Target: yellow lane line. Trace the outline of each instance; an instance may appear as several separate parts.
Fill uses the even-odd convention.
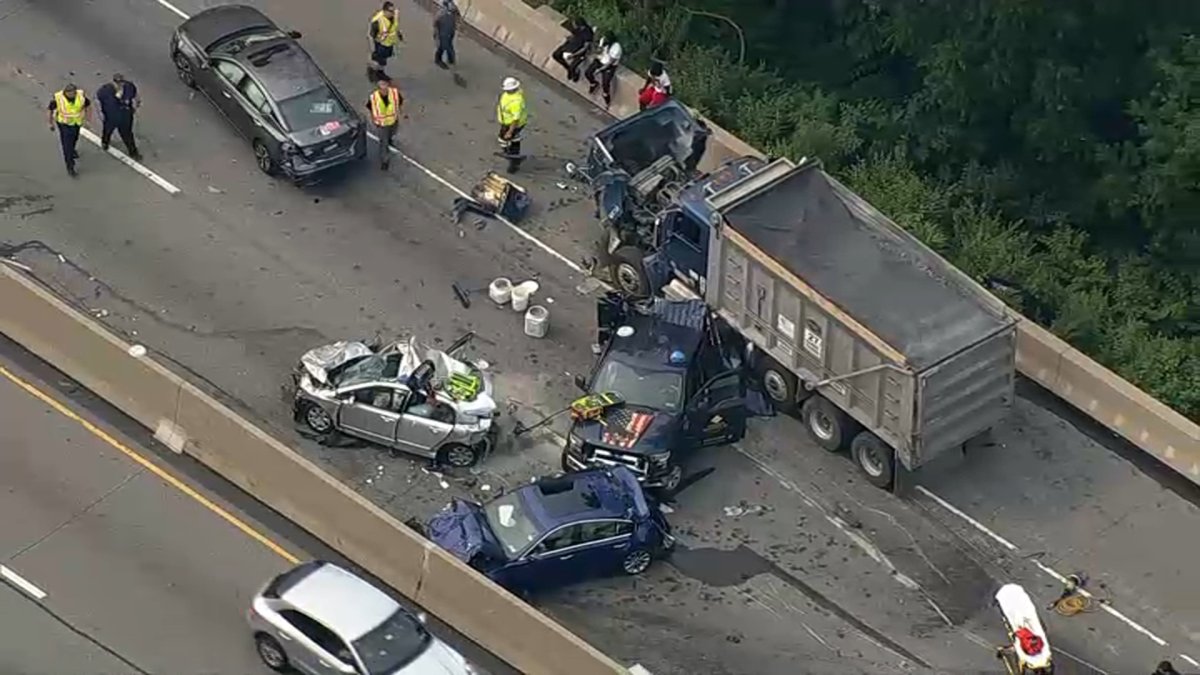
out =
[[[93,424],[50,396],[0,365],[0,374],[15,385],[52,408],[67,418],[77,423],[93,435],[126,456],[131,460],[206,508],[210,511],[290,563],[295,564],[299,562],[299,558],[245,522],[137,452],[128,447],[102,429]]]

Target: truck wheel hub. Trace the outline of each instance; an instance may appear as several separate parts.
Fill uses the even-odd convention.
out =
[[[823,440],[828,440],[832,438],[834,432],[832,419],[822,412],[818,412],[812,415],[810,425],[814,433]]]
[[[775,370],[767,370],[763,376],[763,380],[764,386],[769,396],[776,402],[786,402],[788,397],[788,389],[787,384],[783,376]]]
[[[874,477],[882,476],[884,471],[883,462],[879,455],[878,449],[872,446],[862,447],[859,453],[859,462],[863,469],[870,475]]]

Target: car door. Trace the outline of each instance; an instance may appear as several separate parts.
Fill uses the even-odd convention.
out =
[[[291,644],[285,648],[292,664],[299,669],[311,675],[343,675],[349,673],[356,673],[358,669],[353,664],[354,658],[349,646],[332,631],[317,621],[300,611],[290,609],[279,612],[280,616],[295,630],[289,635],[279,634],[286,640],[290,640]]]
[[[213,58],[211,70],[214,74],[211,80],[210,91],[205,91],[216,106],[242,136],[249,136],[252,125],[250,116],[244,105],[244,99],[239,88],[245,80],[249,78],[244,68],[231,60],[222,58]]]
[[[396,408],[403,403],[403,391],[384,383],[379,383],[356,388],[340,394],[343,398],[338,410],[338,428],[345,432],[390,447],[395,444],[396,430],[401,415]],[[401,396],[400,401],[396,401],[398,392]]]
[[[686,414],[687,434],[694,448],[727,444],[739,440],[745,435],[746,411],[746,396],[745,378],[741,369],[727,371],[712,378],[689,400]]]
[[[632,546],[633,525],[631,521],[620,519],[588,521],[581,524],[582,532],[574,558],[585,579],[607,576],[620,569]]]
[[[456,416],[453,406],[421,394],[410,394],[398,423],[394,440],[396,448],[409,453],[432,458],[453,431],[456,420]]]
[[[252,77],[245,77],[239,85],[238,89],[248,105],[246,112],[247,119],[249,126],[246,132],[249,135],[262,138],[273,143],[277,139],[282,137],[283,131],[265,91]]]
[[[583,533],[582,524],[569,524],[558,527],[547,534],[516,562],[510,565],[504,574],[506,584],[529,590],[547,589],[562,586],[582,578],[587,573],[577,565],[575,558],[578,551],[574,548],[581,540]]]

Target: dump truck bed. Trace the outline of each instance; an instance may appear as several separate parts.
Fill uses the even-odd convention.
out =
[[[863,211],[855,194],[842,191],[816,164],[794,172],[765,190],[724,210],[725,221],[736,231],[900,352],[915,370],[924,369],[964,349],[1004,327],[1010,320],[985,307],[978,296],[952,282],[944,260],[928,257],[896,233],[894,224]]]
[[[1015,376],[1015,320],[999,300],[974,288],[961,273],[824,172],[816,163],[798,166],[779,159],[706,200],[718,225],[710,241],[707,300],[722,318],[777,361],[894,448],[902,463],[910,469],[982,432],[1004,417],[1011,406]]]

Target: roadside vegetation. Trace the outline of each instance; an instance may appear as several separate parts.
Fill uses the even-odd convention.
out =
[[[554,7],[621,36],[630,66],[643,69],[653,57],[667,62],[679,98],[771,156],[820,156],[829,171],[1026,315],[1193,420],[1200,420],[1200,35],[1200,3],[1171,0],[1062,0],[1047,3],[1010,0],[931,0],[888,3],[860,0],[553,0]]]

